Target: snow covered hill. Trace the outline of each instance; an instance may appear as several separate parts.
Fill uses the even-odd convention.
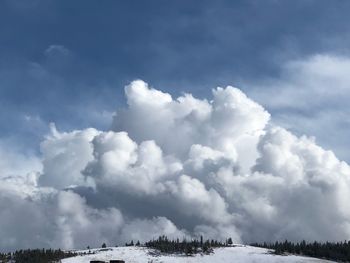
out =
[[[219,263],[223,262],[228,263],[257,263],[274,262],[278,263],[289,262],[287,263],[296,262],[304,263],[309,262],[332,262],[308,257],[294,256],[281,256],[270,254],[268,249],[246,246],[236,246],[234,247],[216,248],[213,254],[209,255],[202,255],[198,254],[194,256],[186,257],[187,256],[165,255],[160,255],[153,250],[141,247],[116,247],[105,249],[93,249],[96,253],[94,254],[79,256],[62,260],[62,263],[88,263],[92,260],[100,260],[108,262],[113,259],[121,259],[128,263],[183,263],[195,263],[199,262],[208,263]],[[89,252],[84,250],[78,252]]]

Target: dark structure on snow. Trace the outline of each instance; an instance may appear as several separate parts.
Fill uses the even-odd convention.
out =
[[[125,261],[123,260],[109,260],[109,263],[125,263]],[[90,263],[107,263],[105,261],[95,260],[91,260]]]

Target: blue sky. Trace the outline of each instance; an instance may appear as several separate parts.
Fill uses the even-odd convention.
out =
[[[207,97],[213,87],[231,85],[238,87],[272,113],[273,121],[299,134],[316,136],[318,143],[329,149],[333,149],[341,159],[350,161],[348,134],[350,130],[350,125],[347,119],[350,79],[346,74],[350,70],[349,55],[350,39],[349,18],[350,2],[346,1],[187,1],[108,1],[5,0],[0,2],[0,143],[21,151],[38,153],[40,142],[47,132],[49,123],[54,121],[60,130],[78,129],[92,126],[101,129],[108,129],[113,111],[124,104],[123,87],[134,79],[142,79],[157,88],[177,96],[187,91],[198,97]]]
[[[218,1],[202,0],[138,0],[1,0],[0,8],[0,249],[40,247],[82,248],[88,246],[99,246],[103,240],[112,245],[125,243],[134,234],[147,241],[156,233],[182,237],[189,233],[224,239],[230,234],[236,243],[284,240],[344,240],[350,237],[350,166],[341,161],[350,162],[350,47],[350,1],[308,0],[297,1],[271,0]]]

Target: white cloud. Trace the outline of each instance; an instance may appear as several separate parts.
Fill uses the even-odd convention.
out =
[[[81,131],[75,131],[68,133],[59,133],[53,124],[51,124],[51,133],[41,145],[41,149],[43,156],[43,174],[40,178],[41,185],[55,187],[53,188],[62,189],[72,186],[89,184],[85,179],[81,172],[86,167],[87,163],[93,159],[93,150],[91,142],[95,136],[100,132],[92,128]]]
[[[1,178],[13,175],[20,175],[24,176],[31,171],[36,171],[40,172],[42,169],[42,164],[40,159],[32,154],[25,154],[21,153],[18,149],[14,149],[9,143],[0,141],[0,178]]]
[[[154,141],[145,141],[138,145],[130,139],[127,133],[123,132],[114,132],[111,131],[97,135],[93,141],[94,150],[93,154],[95,159],[89,163],[84,172],[86,176],[95,180],[99,184],[107,186],[112,186],[121,191],[131,191],[137,194],[155,194],[164,191],[164,186],[161,181],[171,176],[182,169],[182,165],[176,159],[169,156],[163,156],[162,150],[156,145]]]
[[[52,126],[51,134],[41,143],[43,171],[18,177],[13,176],[2,178],[0,222],[3,227],[0,237],[0,243],[4,248],[32,246],[49,246],[82,247],[92,245],[124,243],[130,239],[143,241],[163,233],[172,237],[203,234],[211,238],[225,238],[230,236],[237,242],[272,241],[276,239],[343,240],[350,236],[350,207],[346,204],[350,197],[350,166],[338,159],[333,153],[318,146],[313,138],[298,137],[280,127],[269,123],[270,115],[263,107],[250,99],[238,89],[231,87],[213,89],[213,100],[200,100],[186,94],[174,100],[169,94],[151,88],[143,81],[135,81],[126,87],[127,108],[118,110],[111,131],[101,131],[90,129],[60,132]],[[20,213],[24,213],[31,223],[30,228],[25,228]],[[16,231],[14,224],[21,225],[22,232]]]
[[[71,51],[62,45],[50,45],[44,52],[47,57],[60,56],[66,56],[70,55]]]
[[[165,235],[171,238],[176,238],[185,237],[188,235],[186,231],[177,229],[173,222],[164,217],[155,217],[151,219],[140,220],[142,219],[137,219],[125,224],[123,227],[121,234],[121,240],[125,242],[129,242],[133,240],[135,244],[137,241],[144,242],[157,238],[161,235]]]
[[[157,232],[169,235],[176,235],[181,233],[172,222],[163,217],[152,220],[142,219],[126,220],[119,209],[112,207],[101,209],[94,208],[88,205],[83,197],[71,191],[61,191],[50,188],[44,188],[35,186],[32,182],[25,181],[22,177],[3,180],[0,186],[0,223],[2,227],[0,231],[0,244],[3,250],[36,247],[84,248],[88,246],[95,247],[99,246],[104,242],[110,245],[115,245],[130,239],[136,236],[141,240],[147,240],[149,234],[156,235]]]
[[[292,130],[298,134],[304,134],[316,136],[319,143],[326,148],[332,148],[342,160],[348,160],[350,157],[347,148],[349,142],[349,124],[347,117],[350,113],[348,105],[350,98],[350,76],[348,73],[350,69],[350,58],[347,56],[342,56],[330,54],[317,54],[303,59],[288,61],[282,66],[280,75],[271,79],[261,79],[253,83],[246,84],[252,87],[250,95],[265,106],[274,115],[273,122],[276,124]]]

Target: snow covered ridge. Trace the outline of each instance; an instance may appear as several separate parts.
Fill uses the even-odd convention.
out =
[[[238,245],[238,246],[231,247],[215,248],[214,253],[207,255],[197,254],[193,256],[173,255],[160,254],[154,250],[143,247],[112,247],[105,249],[92,249],[91,252],[96,252],[92,254],[63,259],[61,263],[90,263],[90,261],[97,260],[104,262],[108,262],[111,260],[123,260],[127,263],[195,263],[199,262],[208,263],[220,263],[222,262],[229,263],[233,262],[238,263],[244,263],[257,262],[261,263],[268,262],[277,263],[289,262],[287,263],[296,262],[304,263],[309,262],[334,262],[325,260],[313,258],[292,255],[284,256],[271,254],[268,249],[260,248],[249,246]],[[88,250],[77,251],[83,253],[88,253]]]

